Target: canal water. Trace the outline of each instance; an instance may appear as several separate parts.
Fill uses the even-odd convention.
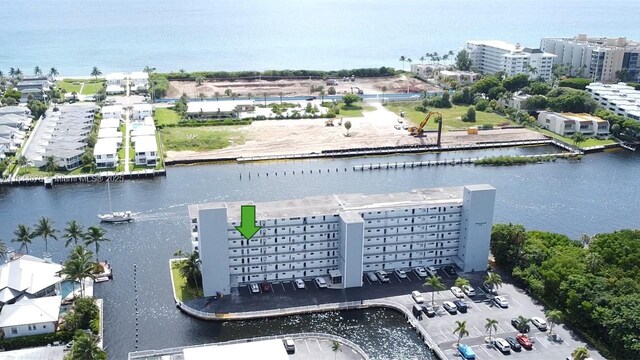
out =
[[[114,281],[95,285],[95,294],[105,299],[105,343],[111,359],[123,359],[129,351],[161,348],[205,343],[247,337],[306,331],[323,331],[342,335],[357,343],[379,359],[399,359],[424,358],[424,350],[401,316],[390,311],[377,310],[289,317],[279,319],[226,323],[210,323],[195,320],[181,314],[174,307],[169,281],[168,260],[177,249],[189,250],[189,225],[187,205],[195,202],[252,200],[264,201],[324,194],[360,192],[367,193],[406,191],[416,188],[488,183],[497,188],[495,222],[523,223],[527,228],[562,232],[576,239],[582,233],[591,234],[625,228],[638,228],[640,217],[636,207],[639,202],[640,156],[624,151],[589,154],[581,162],[573,163],[568,161],[511,167],[451,166],[354,172],[351,167],[365,163],[426,160],[435,157],[461,157],[478,156],[470,152],[461,154],[451,153],[308,161],[297,161],[170,167],[165,178],[131,181],[111,184],[114,210],[131,210],[138,213],[136,221],[130,224],[105,226],[111,241],[100,248],[100,259],[106,258],[114,267]],[[104,185],[96,182],[57,186],[48,190],[43,187],[0,188],[0,238],[9,244],[18,223],[34,224],[40,215],[52,218],[60,229],[67,220],[76,219],[86,226],[97,224],[96,213],[108,207]],[[55,261],[65,259],[68,253],[63,241],[50,241],[49,248]],[[550,148],[531,147],[505,150],[493,150],[482,154],[529,153],[549,152]],[[42,257],[44,241],[34,238],[31,254]],[[133,264],[137,265],[138,309],[135,308]],[[136,315],[141,326],[136,337]]]

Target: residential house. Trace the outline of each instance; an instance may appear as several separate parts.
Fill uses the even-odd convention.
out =
[[[239,118],[241,113],[253,112],[255,108],[253,101],[241,100],[223,100],[221,101],[193,101],[187,103],[187,116],[194,118]]]
[[[532,96],[527,94],[521,93],[517,93],[507,100],[508,99],[500,99],[499,102],[502,106],[512,108],[518,110],[526,110],[526,101]]]
[[[443,65],[437,64],[411,64],[411,72],[417,77],[425,81],[431,78],[433,78],[436,72],[447,70],[450,66]]]
[[[124,73],[119,72],[117,73],[110,73],[105,76],[106,84],[106,93],[109,95],[123,94],[125,92],[126,78]]]
[[[155,166],[158,160],[158,155],[157,150],[158,148],[155,136],[136,136],[131,138],[132,142],[134,143],[135,161],[135,165]]]
[[[122,119],[123,115],[123,107],[120,105],[110,105],[108,106],[104,106],[101,108],[101,112],[103,116],[103,118],[113,118]]]
[[[146,92],[148,88],[149,80],[149,74],[145,72],[131,72],[129,76],[128,75],[130,85],[132,91],[137,92]]]
[[[95,145],[93,153],[96,165],[96,168],[100,169],[105,168],[115,168],[119,162],[118,153],[118,142],[111,139],[106,139],[102,138],[97,141]]]
[[[54,333],[57,327],[59,318],[61,301],[61,295],[30,299],[25,299],[13,304],[4,305],[0,313],[0,327],[3,337],[6,339],[23,336],[30,336],[50,333]]]
[[[133,107],[131,119],[135,121],[143,120],[147,117],[151,117],[153,114],[153,109],[151,104],[134,104]]]
[[[54,263],[29,255],[15,254],[11,253],[8,257],[10,260],[0,265],[0,304],[3,305],[13,303],[24,297],[29,299],[59,294],[62,279],[59,274],[62,269],[62,265]]]
[[[578,132],[588,137],[607,137],[609,134],[609,124],[606,120],[587,114],[561,113],[543,111],[538,114],[538,125],[548,130],[560,135],[569,137]]]
[[[115,118],[103,118],[100,122],[100,128],[120,128],[121,124],[121,119]]]
[[[443,84],[449,81],[454,81],[461,85],[468,85],[480,79],[481,75],[477,73],[470,71],[448,70],[442,70],[435,73],[435,77],[439,84]]]
[[[31,111],[25,106],[8,106],[4,107],[0,107],[0,116],[2,116],[8,114],[15,114],[25,116],[31,116]]]

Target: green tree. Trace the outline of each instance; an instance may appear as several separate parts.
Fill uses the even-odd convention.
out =
[[[225,96],[232,97],[230,96],[234,93],[233,92],[230,88],[226,88],[224,92]]]
[[[65,228],[63,237],[67,239],[65,243],[65,247],[67,247],[73,242],[74,245],[78,245],[78,240],[84,240],[84,230],[82,226],[75,220],[70,220],[67,224],[66,228]]]
[[[577,147],[579,144],[585,141],[586,141],[586,139],[585,135],[578,131],[576,131],[573,135],[572,133],[571,139]]]
[[[73,291],[75,295],[75,284],[76,282],[80,284],[80,293],[81,297],[84,297],[85,286],[84,279],[94,277],[93,272],[95,265],[92,261],[93,253],[82,246],[79,245],[74,248],[68,257],[62,268],[61,274],[74,281],[73,286]]]
[[[559,310],[548,310],[546,313],[546,317],[547,321],[549,324],[549,334],[553,334],[553,327],[561,322],[563,318],[563,313]]]
[[[494,272],[490,272],[484,279],[485,283],[491,286],[495,286],[497,288],[501,287],[503,282],[501,276],[498,274]]]
[[[455,286],[461,288],[466,285],[466,286],[470,285],[470,283],[468,279],[461,277],[457,277],[455,281]]]
[[[473,93],[477,94],[481,93],[488,94],[490,89],[497,87],[501,87],[501,82],[497,77],[493,76],[486,76],[477,81],[472,85],[471,89]]]
[[[34,71],[34,75],[37,76],[42,75],[42,70],[38,67],[40,66],[35,66]]]
[[[102,73],[98,68],[94,66],[92,70],[90,75],[94,77],[96,82],[97,82],[97,80],[98,76],[102,75]]]
[[[516,92],[525,87],[529,85],[529,77],[525,74],[519,74],[512,77],[506,78],[503,82],[503,87],[507,89],[508,91],[512,92]]]
[[[22,167],[28,165],[28,161],[26,157],[24,155],[20,155],[17,160],[17,164]]]
[[[336,95],[336,91],[334,87],[329,87],[327,90],[328,95]]]
[[[459,51],[456,57],[455,64],[456,62],[456,68],[462,71],[469,71],[473,65],[473,63],[467,50],[462,49],[464,50]]]
[[[19,224],[17,228],[13,233],[15,237],[12,240],[12,242],[20,243],[20,250],[25,249],[27,254],[29,254],[29,250],[28,246],[32,243],[32,239],[36,236],[27,225]]]
[[[382,86],[381,90],[383,95],[383,100],[384,102],[384,98],[385,94],[388,90],[387,86]]]
[[[55,79],[59,74],[58,70],[54,67],[51,67],[49,72],[49,76],[51,76],[51,78],[55,80]]]
[[[28,103],[27,107],[31,112],[35,119],[39,119],[42,115],[44,115],[48,107],[44,102],[37,100],[29,100]]]
[[[547,107],[548,101],[546,97],[542,95],[533,95],[527,99],[524,105],[524,108],[530,111],[544,110]]]
[[[402,62],[402,70],[404,73],[404,66],[406,59],[407,58],[403,55],[404,56],[400,56],[399,61]]]
[[[497,331],[497,326],[499,322],[498,321],[494,319],[486,318],[485,329],[489,335],[489,342],[493,341],[492,340],[492,335],[493,331]]]
[[[186,258],[179,261],[177,263],[178,270],[181,276],[185,279],[188,284],[195,287],[198,292],[201,287],[200,286],[202,276],[200,266],[200,261],[198,252],[194,251],[193,253],[183,253]]]
[[[532,95],[547,95],[547,93],[551,90],[551,86],[548,84],[544,82],[538,81],[534,81],[529,84],[527,91],[526,92],[526,93]]]
[[[337,357],[337,353],[342,351],[341,348],[341,344],[339,341],[335,341],[335,339],[332,343],[332,350],[334,353],[334,359],[338,358]]]
[[[51,174],[55,173],[58,169],[58,167],[54,157],[52,156],[47,156],[46,158],[45,156],[45,161],[44,170],[50,174]]]
[[[592,81],[591,79],[583,78],[570,78],[566,79],[560,80],[558,86],[562,87],[566,87],[581,90],[585,90],[587,85],[589,85]]]
[[[87,230],[84,240],[85,240],[85,246],[89,246],[92,244],[95,246],[96,262],[99,262],[99,251],[101,243],[110,241],[110,239],[106,238],[106,231],[102,228],[98,226],[90,226]]]
[[[440,277],[436,275],[433,275],[427,279],[423,285],[423,286],[428,287],[432,289],[432,298],[431,302],[432,306],[435,306],[434,298],[435,294],[435,291],[442,290],[446,287],[444,285],[442,282]]]
[[[71,349],[70,360],[107,360],[107,354],[97,346],[97,340],[92,336],[83,332],[77,332],[74,338],[73,345]]]
[[[55,234],[59,232],[53,226],[53,221],[50,219],[42,216],[39,220],[34,229],[34,235],[37,236],[42,237],[45,243],[45,253],[48,254],[48,239],[51,238],[57,240],[57,235]]]
[[[573,360],[584,360],[588,358],[589,358],[589,353],[587,348],[583,346],[579,347],[578,347],[571,353],[572,359]]]
[[[156,69],[155,67],[145,66],[143,70],[143,72],[147,73],[150,77],[151,75]]]
[[[1,258],[5,261],[7,260],[8,250],[8,248],[4,241],[0,240],[0,258]]]
[[[349,93],[347,94],[345,94],[342,98],[342,100],[347,108],[351,106],[355,103],[360,101],[360,97],[355,94]]]
[[[474,106],[470,106],[467,110],[466,114],[462,117],[462,120],[466,122],[476,122],[476,113],[475,108]]]
[[[349,130],[351,129],[352,125],[350,121],[348,119],[344,124],[344,126],[347,131],[347,136],[351,136],[349,134]]]
[[[525,317],[521,315],[520,314],[517,318],[518,322],[517,330],[522,333],[528,332],[530,328],[529,322],[530,324],[530,319]]]
[[[620,131],[621,128],[619,124],[613,124],[610,129],[611,133],[615,135],[617,135],[621,132]]]
[[[453,332],[454,336],[457,332],[458,336],[457,345],[458,347],[462,338],[469,335],[469,333],[467,329],[466,328],[466,321],[456,321],[456,327]]]
[[[205,79],[204,76],[200,75],[198,75],[195,80],[196,84],[196,86],[200,86],[204,83]]]
[[[525,229],[522,225],[506,224],[497,224],[493,226],[491,235],[490,246],[491,253],[494,257],[496,262],[500,265],[505,267],[510,270],[517,266],[521,260],[522,251],[526,238],[526,233]]]

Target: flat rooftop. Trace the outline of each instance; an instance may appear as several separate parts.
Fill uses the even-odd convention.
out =
[[[294,199],[264,202],[243,201],[233,202],[217,202],[189,205],[189,212],[190,218],[196,218],[199,210],[217,208],[227,208],[228,222],[240,222],[240,206],[245,205],[256,205],[256,219],[261,220],[302,216],[312,216],[334,214],[350,211],[374,211],[383,209],[406,208],[456,202],[461,202],[463,193],[463,187],[447,187],[441,188],[415,189],[409,192],[377,194],[339,194],[307,197],[300,199]],[[490,184],[464,186],[467,188],[475,190],[494,189]]]

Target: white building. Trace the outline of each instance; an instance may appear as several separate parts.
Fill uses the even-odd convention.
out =
[[[517,93],[519,94],[514,94],[511,98],[507,100],[503,99],[500,99],[499,102],[502,106],[512,108],[518,110],[525,110],[526,101],[532,96],[527,94]]]
[[[553,64],[561,64],[566,66],[572,76],[588,77],[594,81],[613,82],[617,80],[617,72],[626,69],[631,77],[637,81],[640,75],[640,43],[635,41],[629,41],[625,37],[613,38],[600,37],[590,38],[585,34],[580,34],[572,38],[542,38],[540,46],[542,50],[557,55]]]
[[[10,338],[43,334],[55,332],[59,318],[61,299],[60,295],[31,299],[24,299],[14,304],[8,304],[3,306],[0,314],[0,328],[5,338]]]
[[[591,95],[593,99],[605,108],[619,115],[627,117],[636,120],[640,120],[640,91],[635,90],[634,88],[623,83],[614,84],[592,83],[585,88]]]
[[[602,119],[588,114],[558,113],[543,111],[539,113],[537,122],[539,126],[562,136],[570,136],[577,132],[579,132],[588,137],[607,137],[609,134],[609,125],[608,121]]]
[[[134,142],[135,160],[135,165],[151,166],[155,166],[158,160],[157,144],[155,136],[135,136],[130,139]]]
[[[219,293],[230,294],[231,288],[252,282],[289,280],[331,275],[332,281],[345,288],[362,286],[363,273],[382,269],[389,270],[422,266],[440,266],[455,264],[464,272],[486,270],[496,189],[489,185],[471,185],[466,187],[424,189],[403,193],[369,195],[353,194],[311,197],[303,199],[276,201],[255,204],[251,202],[216,203],[190,205],[189,210],[192,226],[192,247],[200,253],[205,297]],[[240,225],[241,205],[255,205],[257,224],[263,228],[248,241],[234,227]]]
[[[232,117],[236,118],[241,117],[241,113],[250,113],[254,111],[255,107],[253,101],[241,100],[223,100],[219,101],[192,101],[187,103],[187,115],[190,117],[212,117],[225,118]]]
[[[149,74],[145,72],[131,72],[128,77],[131,86],[131,90],[136,91],[145,91],[148,89],[149,79]]]
[[[107,168],[115,168],[118,164],[119,160],[117,152],[118,152],[118,142],[111,139],[102,138],[97,141],[95,145],[93,153],[95,162],[98,169]]]
[[[471,84],[482,77],[480,74],[470,71],[448,70],[442,70],[435,73],[435,77],[439,83],[443,83],[447,80],[452,80],[457,82],[458,84],[465,85]]]
[[[503,41],[491,40],[485,40],[483,41],[467,41],[466,48],[473,63],[472,66],[483,74],[492,74],[500,72],[504,72],[507,76],[513,76],[519,74],[526,74],[532,79],[536,79],[540,77],[546,81],[551,79],[553,61],[555,55],[543,52],[539,49],[524,48],[517,44],[511,44]]]
[[[101,110],[102,114],[103,114],[103,118],[113,118],[122,119],[123,113],[123,107],[120,105],[110,105],[108,106],[103,106]]]
[[[120,132],[118,128],[100,128],[98,131],[98,140],[105,139],[110,139],[111,141],[115,141],[118,145],[119,146],[121,145],[123,136],[121,132]]]
[[[126,74],[119,72],[116,73],[110,73],[105,76],[106,84],[106,93],[112,95],[125,93],[126,78]]]
[[[100,128],[120,128],[121,124],[121,119],[115,118],[103,118],[100,122]]]
[[[0,265],[0,304],[12,303],[24,297],[29,298],[35,298],[59,294],[62,279],[59,274],[63,267],[59,264],[53,263],[28,255],[16,255],[10,254],[10,260]]]
[[[434,77],[434,74],[439,71],[446,70],[449,66],[437,64],[411,64],[411,72],[419,78],[426,81],[427,80]]]
[[[134,106],[133,104],[133,109],[131,119],[134,120],[143,120],[147,117],[151,117],[153,114],[153,109],[151,104],[135,104]]]

